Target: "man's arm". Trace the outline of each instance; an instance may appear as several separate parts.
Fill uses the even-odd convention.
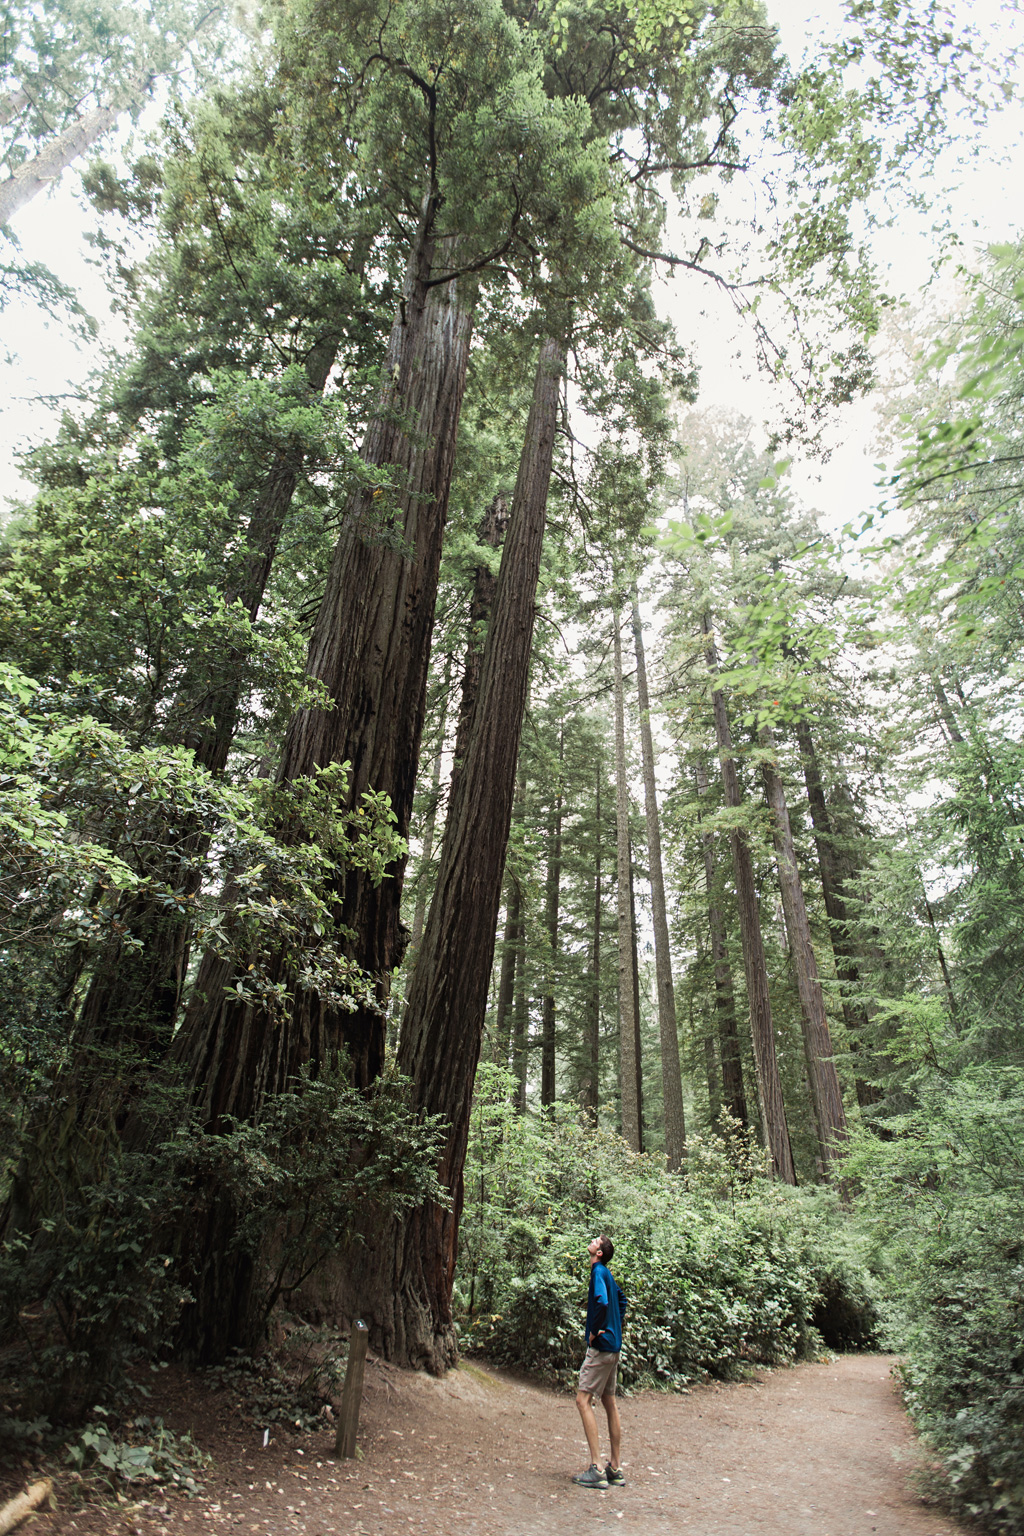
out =
[[[591,1315],[593,1325],[589,1340],[594,1345],[603,1332],[607,1318],[608,1302],[607,1286],[604,1277],[595,1270],[594,1281],[594,1294]]]

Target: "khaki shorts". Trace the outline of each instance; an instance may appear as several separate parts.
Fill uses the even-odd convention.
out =
[[[594,1396],[614,1395],[619,1357],[619,1352],[600,1351],[591,1346],[587,1350],[579,1378],[579,1390]]]

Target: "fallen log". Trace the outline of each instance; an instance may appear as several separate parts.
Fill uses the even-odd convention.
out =
[[[39,1481],[29,1487],[25,1493],[16,1496],[0,1509],[0,1536],[4,1536],[18,1525],[52,1495],[53,1487],[52,1480],[48,1478]]]

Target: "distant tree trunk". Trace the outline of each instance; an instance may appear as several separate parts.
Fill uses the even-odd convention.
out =
[[[965,740],[957,722],[953,708],[939,676],[937,672],[931,672],[931,679],[932,687],[939,710],[941,719],[948,733],[951,742],[958,745],[963,745]]]
[[[843,1014],[855,1062],[862,1060],[863,1040],[870,1021],[866,1009],[852,999],[860,981],[856,948],[850,932],[844,894],[844,871],[837,853],[832,819],[826,802],[818,759],[810,727],[805,719],[799,719],[794,728],[801,754],[824,900],[837,976],[840,983]],[[878,1088],[864,1080],[859,1072],[855,1075],[858,1105],[867,1108],[878,1102],[881,1096]]]
[[[432,760],[430,797],[427,818],[424,829],[421,855],[416,878],[416,899],[410,941],[410,949],[414,957],[418,951],[426,914],[428,890],[428,873],[435,841],[440,805],[440,785],[451,674],[452,658],[450,652],[445,658],[442,686],[442,697],[436,749]]]
[[[560,907],[563,790],[561,769],[564,751],[564,728],[559,729],[559,771],[555,802],[549,818],[545,904],[545,925],[548,948],[545,991],[542,1002],[541,1051],[541,1106],[554,1105],[556,1092],[555,1014],[556,1010],[554,987],[557,967]]]
[[[100,105],[85,113],[44,143],[37,152],[0,183],[0,226],[6,225],[20,210],[44,190],[112,128],[125,109],[125,105]],[[132,99],[141,100],[157,77],[147,71],[134,79],[130,93]]]
[[[735,998],[725,939],[725,925],[717,892],[713,833],[705,830],[701,835],[708,903],[708,922],[714,971],[715,997],[722,1079],[722,1098],[726,1111],[746,1129],[749,1122],[743,1077],[742,1059],[736,1020]],[[698,759],[696,773],[698,791],[702,799],[706,799],[709,787],[707,769],[702,759]]]
[[[811,936],[783,783],[774,759],[775,743],[770,727],[764,726],[759,733],[761,745],[774,756],[762,758],[761,772],[770,811],[784,917],[794,966],[801,1009],[810,1091],[817,1127],[821,1166],[827,1180],[847,1135],[846,1117]]]
[[[527,931],[525,917],[521,921],[516,960],[512,1038],[512,1070],[516,1081],[515,1108],[519,1114],[525,1114],[527,1098],[529,1007],[526,963]]]
[[[710,1120],[713,1126],[719,1121],[723,1106],[721,1088],[722,1080],[713,1031],[706,1029],[703,1038],[706,1080]]]
[[[646,826],[654,934],[660,1044],[663,1088],[665,1153],[670,1172],[678,1169],[685,1154],[685,1126],[676,1011],[663,872],[659,815],[656,791],[654,754],[646,667],[636,583],[632,587],[632,619],[637,667],[638,697],[645,797]]]
[[[636,1067],[636,1084],[639,1151],[644,1152],[647,1146],[645,1132],[643,1084],[643,1056],[641,1024],[642,1020],[638,937],[638,928],[636,915],[635,866],[631,849],[630,854],[629,887],[631,966],[633,998],[634,1044]]]
[[[595,772],[594,902],[591,950],[591,982],[588,1003],[584,1049],[583,1105],[592,1123],[597,1124],[599,1100],[600,983],[602,904],[601,847],[601,781],[603,765],[599,757]]]
[[[472,1093],[481,1042],[512,809],[522,719],[527,695],[536,597],[565,348],[552,338],[541,345],[533,396],[490,627],[484,649],[474,726],[444,836],[439,871],[402,1027],[398,1064],[413,1082],[413,1105],[421,1114],[439,1114],[449,1127],[438,1172],[454,1199],[450,1212],[429,1204],[392,1223],[369,1256],[359,1289],[359,1307],[385,1357],[440,1372],[458,1356],[451,1301]]]
[[[785,1183],[796,1184],[796,1178],[776,1053],[768,983],[752,857],[745,833],[737,826],[730,834],[736,892],[762,1121],[774,1171]],[[742,803],[724,694],[712,684],[712,696],[724,794],[727,806],[738,811]],[[717,673],[717,660],[710,614],[702,617],[707,666],[714,680]]]
[[[640,1152],[639,1063],[636,1047],[637,1020],[634,1001],[632,926],[630,891],[629,791],[626,774],[624,696],[619,608],[616,603],[613,613],[613,680],[615,723],[617,860],[617,895],[619,1002],[620,1094],[622,1136],[633,1150]]]
[[[521,915],[522,909],[522,896],[520,882],[512,875],[507,882],[507,902],[494,1028],[494,1055],[496,1063],[505,1069],[509,1065],[516,966],[522,931]]]

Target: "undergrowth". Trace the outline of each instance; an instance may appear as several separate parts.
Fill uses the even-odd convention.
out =
[[[615,1243],[613,1270],[630,1303],[620,1373],[623,1386],[658,1385],[680,1388],[699,1376],[740,1376],[752,1367],[814,1356],[826,1348],[871,1348],[878,1336],[877,1284],[831,1191],[795,1191],[772,1181],[763,1151],[737,1128],[718,1136],[692,1139],[684,1173],[669,1176],[661,1158],[633,1155],[618,1136],[590,1127],[578,1112],[558,1109],[535,1120],[513,1112],[507,1074],[483,1068],[475,1106],[456,1295],[464,1346],[504,1363],[571,1381],[580,1363],[588,1273],[586,1243],[601,1230]]]

